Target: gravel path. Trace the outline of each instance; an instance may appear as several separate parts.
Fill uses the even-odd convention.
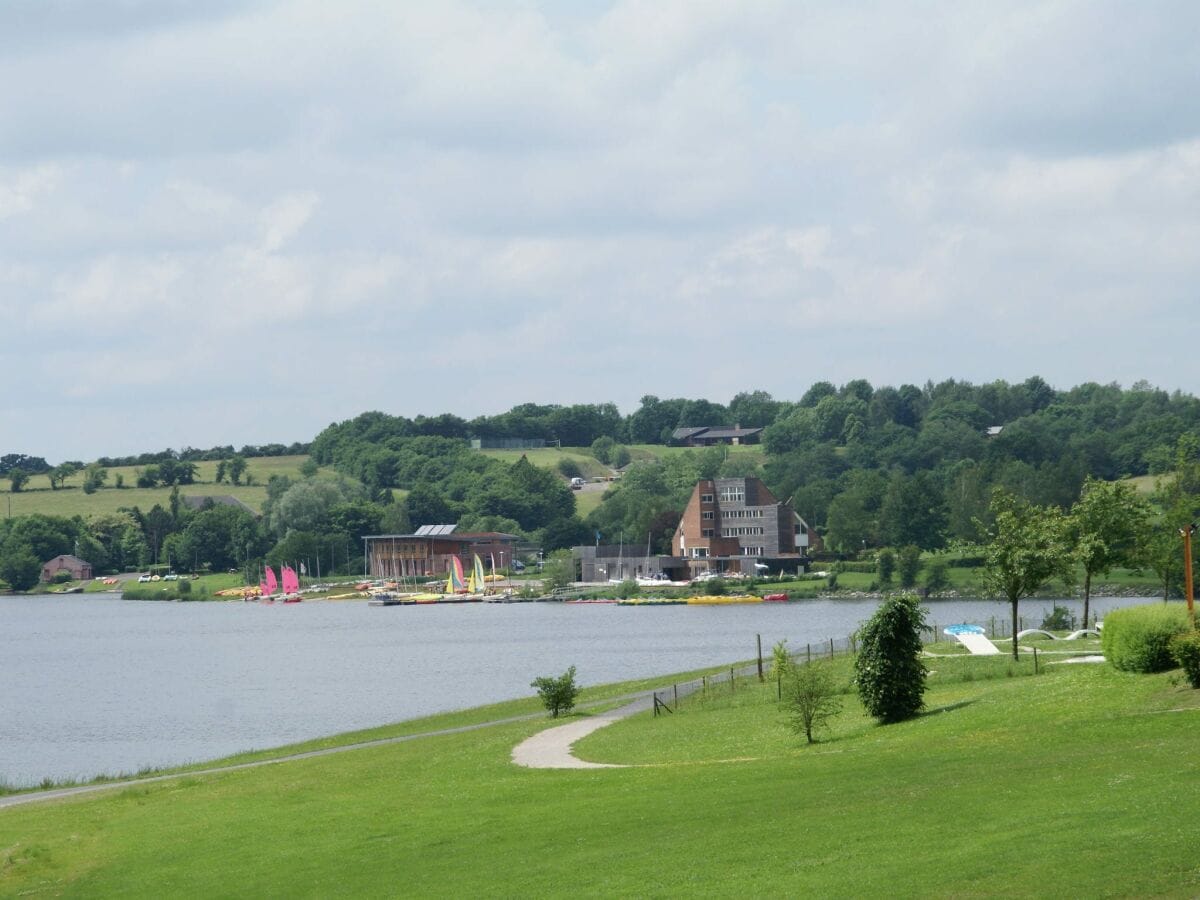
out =
[[[594,716],[547,729],[526,739],[515,747],[512,753],[512,759],[515,764],[531,768],[574,769],[626,767],[621,765],[586,762],[577,758],[571,752],[573,744],[587,735],[614,722],[650,708],[653,697],[645,696],[618,708]]]

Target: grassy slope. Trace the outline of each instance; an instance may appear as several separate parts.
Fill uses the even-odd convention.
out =
[[[827,742],[806,748],[784,730],[769,693],[746,682],[733,700],[694,701],[669,718],[642,716],[599,732],[579,744],[581,756],[651,766],[568,772],[519,770],[507,761],[513,744],[545,723],[523,723],[220,776],[193,776],[86,800],[0,811],[0,894],[36,891],[94,896],[238,895],[763,895],[1195,895],[1200,883],[1188,822],[1200,812],[1200,794],[1184,788],[1198,774],[1193,747],[1200,693],[1173,687],[1166,676],[1124,676],[1104,666],[1055,667],[1048,676],[964,681],[955,666],[971,666],[973,678],[1006,672],[1008,660],[937,660],[928,700],[934,714],[884,729],[864,718],[850,697]]]
[[[13,516],[37,513],[65,516],[98,514],[116,511],[120,507],[137,506],[146,512],[157,503],[165,508],[169,502],[171,488],[136,488],[137,469],[145,467],[113,467],[108,470],[108,486],[88,496],[81,489],[82,473],[69,479],[64,489],[52,491],[45,475],[33,476],[22,492],[11,495],[8,480],[0,481],[0,494],[9,494],[0,504],[6,514],[10,497]],[[308,456],[248,458],[246,473],[254,478],[255,484],[234,486],[227,482],[215,484],[216,462],[198,462],[196,484],[179,486],[183,496],[233,495],[258,511],[266,498],[266,483],[272,475],[284,475],[296,479],[301,478],[300,469]],[[338,474],[331,468],[320,469],[318,477],[336,478]],[[126,487],[119,490],[112,486],[118,473],[123,475]]]

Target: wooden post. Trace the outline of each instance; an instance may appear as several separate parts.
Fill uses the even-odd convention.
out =
[[[1033,653],[1034,669],[1035,675],[1038,674],[1038,651],[1036,646],[1032,647]]]
[[[830,658],[832,659],[834,652],[834,639],[830,637]]]
[[[653,716],[657,718],[659,714],[657,692],[653,693]]]
[[[679,702],[678,693],[678,684],[673,685],[674,697],[674,701],[677,708]]]
[[[706,698],[707,692],[707,676],[702,676],[702,697]]]
[[[764,682],[762,647],[761,634],[756,634],[757,650],[757,671],[760,682]]]
[[[1179,530],[1183,539],[1184,557],[1185,593],[1190,624],[1194,631],[1196,627],[1193,591],[1193,573],[1192,558],[1191,537],[1195,528],[1195,524],[1190,524]]]
[[[777,698],[780,702],[782,699],[782,673],[780,673],[777,678]]]
[[[806,644],[806,649],[807,663],[811,663],[812,654],[811,653],[811,643]]]
[[[731,692],[735,691],[735,675],[734,670],[731,666],[730,671],[730,676]]]

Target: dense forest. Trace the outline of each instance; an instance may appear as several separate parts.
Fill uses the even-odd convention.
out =
[[[726,406],[703,399],[643,397],[637,409],[625,416],[611,403],[566,406],[521,404],[504,413],[467,420],[450,413],[412,418],[371,411],[325,428],[308,444],[157,452],[66,467],[96,473],[125,462],[145,466],[164,484],[188,484],[196,459],[217,459],[243,466],[245,456],[309,452],[309,468],[304,479],[272,478],[262,516],[224,505],[192,511],[179,502],[82,520],[32,515],[0,523],[0,577],[14,584],[26,582],[35,562],[77,548],[102,571],[128,569],[168,558],[184,566],[255,569],[264,560],[326,559],[326,567],[359,567],[362,534],[404,532],[423,524],[457,523],[461,529],[517,533],[531,547],[550,550],[590,540],[594,534],[649,542],[663,552],[694,483],[700,477],[758,475],[819,531],[829,552],[844,554],[912,544],[927,550],[983,540],[991,523],[990,500],[996,487],[1037,506],[1069,508],[1079,500],[1084,481],[1189,472],[1200,455],[1200,400],[1140,383],[1130,388],[1089,383],[1061,392],[1034,376],[1019,384],[961,382],[875,387],[863,380],[813,383],[797,400],[778,400],[763,391],[739,393]],[[532,439],[587,451],[622,474],[589,515],[580,518],[566,478],[571,464],[555,470],[520,461],[510,463],[470,450],[471,437]],[[676,428],[719,425],[763,428],[761,448],[730,453],[723,447],[647,454],[645,445],[668,445]],[[26,470],[55,472],[39,457],[9,454],[0,459],[6,477]],[[1176,479],[1174,501],[1182,510],[1200,489]],[[345,477],[337,481],[314,478],[318,466],[330,466]]]

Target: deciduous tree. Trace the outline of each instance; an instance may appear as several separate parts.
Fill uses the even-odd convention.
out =
[[[1003,597],[1010,603],[1012,620],[1012,651],[1014,660],[1018,657],[1019,600],[1032,594],[1053,578],[1069,579],[1072,556],[1067,542],[1066,521],[1058,508],[1036,506],[999,487],[993,493],[990,509],[994,523],[987,532],[989,540],[985,550],[984,586],[989,593]]]
[[[1069,536],[1074,545],[1074,556],[1084,571],[1084,593],[1083,620],[1085,628],[1089,619],[1090,588],[1094,576],[1108,573],[1114,566],[1131,564],[1135,558],[1139,535],[1146,529],[1149,517],[1149,507],[1129,483],[1097,481],[1089,477],[1084,484],[1081,496],[1071,509],[1068,519]]]

